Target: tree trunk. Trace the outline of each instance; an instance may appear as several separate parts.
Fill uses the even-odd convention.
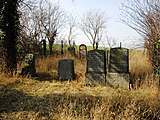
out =
[[[0,26],[1,30],[5,33],[4,42],[5,55],[4,53],[5,61],[5,70],[6,68],[5,72],[7,73],[11,73],[13,76],[13,72],[16,71],[17,67],[17,56],[16,52],[17,54],[16,43],[18,34],[19,22],[19,16],[17,11],[18,5],[18,0],[8,0],[3,4],[4,6],[4,10],[3,8],[1,15],[2,13],[2,17],[0,22],[1,22]]]
[[[153,83],[154,87],[159,88],[159,69],[160,63],[158,57],[159,59],[158,55],[159,56],[158,52],[159,52],[157,47],[156,44],[153,44],[152,53],[152,60],[153,74],[153,79],[154,79]]]
[[[71,48],[71,40],[69,40],[69,45]]]
[[[92,44],[93,50],[95,49],[95,44]]]
[[[50,55],[54,54],[53,53],[52,46],[53,48],[53,41],[51,40],[49,40],[49,47]]]

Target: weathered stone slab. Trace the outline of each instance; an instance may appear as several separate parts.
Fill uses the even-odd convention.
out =
[[[90,50],[89,52],[88,50],[87,57],[87,67],[85,77],[86,83],[93,84],[98,84],[105,85],[106,75],[106,54],[104,50]]]
[[[27,54],[25,57],[25,66],[27,66],[31,68],[35,68],[35,56],[32,54]]]
[[[106,77],[105,79],[106,75],[105,74],[99,73],[86,73],[85,76],[85,80],[86,84],[97,85],[98,84],[102,85],[106,85]]]
[[[88,50],[87,59],[87,66],[86,73],[93,73],[91,72],[96,73],[106,73],[106,60],[105,51],[103,50],[90,50],[89,52]]]
[[[110,52],[110,56],[109,71],[111,73],[129,73],[129,50],[125,48],[111,48]]]
[[[71,80],[75,79],[74,66],[74,60],[66,59],[62,59],[64,60],[60,60],[58,63],[58,76],[59,80]]]
[[[36,76],[35,62],[35,56],[32,54],[27,54],[25,57],[24,68],[22,68],[21,76],[22,75],[23,76],[27,76],[27,75],[32,77]]]
[[[79,58],[82,60],[86,59],[87,51],[87,46],[85,44],[81,44],[79,47]]]
[[[115,88],[125,88],[129,89],[129,80],[130,82],[129,78],[129,74],[121,73],[108,73],[106,77],[106,86],[114,87]]]

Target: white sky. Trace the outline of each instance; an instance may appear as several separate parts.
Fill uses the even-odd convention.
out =
[[[63,8],[67,13],[77,17],[78,18],[82,18],[83,14],[92,9],[99,9],[106,12],[107,16],[109,19],[107,25],[107,34],[109,38],[112,38],[116,40],[117,45],[119,45],[120,42],[122,42],[122,47],[126,47],[129,48],[133,47],[138,40],[142,38],[133,30],[123,23],[121,23],[120,19],[120,15],[121,13],[120,8],[122,0],[84,0],[75,0],[75,2],[74,3],[69,0],[59,0],[61,8]],[[82,34],[80,36],[79,35],[75,41],[77,45],[78,44],[84,43],[88,45],[92,45],[88,42],[90,41]],[[107,43],[105,43],[105,46],[108,46],[107,45]],[[104,45],[100,44],[102,45],[100,46],[104,46]]]

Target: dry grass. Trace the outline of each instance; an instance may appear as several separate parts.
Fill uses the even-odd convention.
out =
[[[50,57],[46,58],[39,58],[36,62],[36,66],[38,77],[34,79],[15,77],[17,76],[11,78],[3,74],[0,74],[0,119],[5,120],[76,120],[89,120],[87,119],[100,120],[104,119],[107,120],[143,120],[147,119],[160,120],[160,92],[155,89],[151,89],[150,87],[140,88],[137,90],[115,89],[101,86],[86,86],[84,83],[85,63],[87,62],[75,59],[75,64],[76,80],[72,81],[67,81],[61,82],[57,80],[57,68],[58,60],[61,59],[60,57]],[[147,70],[143,68],[139,72],[149,75],[148,70],[150,70],[149,64],[146,64],[146,58],[142,57],[144,62],[141,62],[140,56],[138,57],[133,55],[130,59],[130,65],[132,66],[130,69],[131,74],[139,74],[138,72],[139,68],[134,64],[138,64],[147,68]],[[61,58],[70,58],[72,58],[68,55]],[[133,63],[135,56],[137,62]]]
[[[147,53],[144,51],[136,50],[138,51],[130,51],[129,62],[129,68],[131,79],[134,85],[134,87],[137,87],[135,88],[142,86],[144,83],[145,87],[147,84],[147,86],[151,85],[153,81],[152,74],[152,67],[151,63],[148,58]]]

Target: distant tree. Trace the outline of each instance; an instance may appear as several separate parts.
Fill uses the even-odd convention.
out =
[[[20,13],[21,13],[18,8],[19,8],[20,4],[21,6],[23,5],[19,3],[23,3],[25,6],[30,7],[31,4],[37,0],[0,0],[0,29],[4,34],[3,42],[2,39],[4,50],[5,64],[5,72],[13,74],[14,70],[15,72],[17,68],[17,54],[16,43],[18,39],[20,27],[19,18]],[[47,35],[50,39],[48,39],[54,41],[56,35],[59,27],[60,27],[60,24],[59,24],[62,19],[58,19],[58,21],[56,16],[58,16],[60,18],[62,12],[59,11],[59,13],[53,11],[59,10],[59,6],[54,9],[51,10],[52,5],[48,6],[50,7],[45,7],[49,9],[49,11],[45,9],[45,12],[48,12],[52,14],[47,14],[49,15],[44,18],[48,18],[44,20],[47,20],[44,22],[43,20],[43,27],[45,28]],[[50,25],[51,18],[54,18],[54,22],[57,23],[53,26]],[[49,24],[50,26],[50,28],[54,27],[54,31],[52,28],[52,33],[50,30],[47,25]],[[36,33],[33,35],[34,38],[37,33]],[[26,34],[24,31],[24,35],[27,35],[27,31]],[[52,51],[51,47],[50,46],[50,51]],[[52,44],[54,42],[50,42],[52,46]],[[48,22],[45,22],[47,21],[48,19]],[[37,31],[36,29],[35,31]]]
[[[150,56],[149,56],[152,61],[153,69],[155,75],[157,75],[158,66],[160,65],[160,61],[159,57],[160,53],[158,51],[158,47],[160,44],[160,1],[158,0],[126,0],[123,4],[122,13],[123,17],[122,21],[130,27],[136,31],[143,37],[145,41],[144,44],[147,49],[148,49]]]
[[[24,39],[28,40],[27,39],[34,41],[38,41],[43,38],[47,38],[47,39],[49,42],[49,50],[51,55],[52,53],[52,47],[55,41],[55,39],[60,31],[60,29],[64,26],[65,22],[65,14],[63,10],[60,7],[58,3],[52,3],[46,0],[40,0],[40,1],[30,7],[27,6],[22,8],[21,11],[22,11],[21,18],[22,28],[21,35]]]
[[[84,15],[81,21],[82,22],[80,26],[81,29],[85,35],[86,35],[93,47],[94,50],[95,48],[95,44],[98,48],[98,45],[101,40],[103,36],[103,32],[105,31],[107,22],[107,18],[105,12],[103,12],[99,10],[91,10],[85,14]]]
[[[21,28],[21,39],[26,40],[26,42],[30,40],[31,42],[31,40],[35,40],[35,42],[39,42],[39,40],[41,36],[40,22],[39,19],[39,13],[36,6],[35,7],[31,7],[25,6],[26,7],[21,7],[20,10],[21,14],[20,18]]]
[[[42,28],[43,32],[47,38],[49,42],[49,46],[50,54],[52,54],[53,50],[52,52],[52,47],[55,41],[55,39],[58,33],[63,26],[64,26],[65,22],[65,14],[63,10],[62,10],[58,4],[54,4],[50,2],[46,2],[46,5],[45,5],[41,3],[40,4],[40,8],[39,10],[40,14],[39,18],[40,24]]]
[[[66,21],[67,25],[68,35],[68,38],[67,36],[69,46],[73,45],[71,44],[77,35],[79,33],[76,32],[77,28],[77,19],[75,18],[71,15],[68,17],[67,23]]]

